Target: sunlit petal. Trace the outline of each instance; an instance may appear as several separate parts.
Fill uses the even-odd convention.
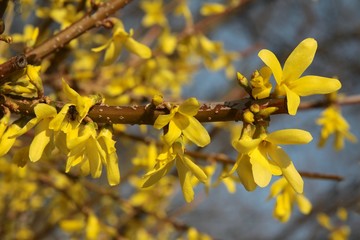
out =
[[[308,38],[304,40],[295,48],[287,59],[284,65],[283,72],[283,77],[284,81],[291,81],[299,78],[312,62],[317,48],[317,43],[315,39],[311,38]]]
[[[310,133],[306,131],[298,129],[282,129],[284,130],[279,130],[268,134],[265,140],[272,143],[276,145],[287,144],[305,144],[309,143],[312,139],[312,137]]]
[[[196,98],[190,98],[186,100],[179,106],[179,110],[178,111],[183,114],[188,116],[192,116],[196,115],[200,107],[200,105]]]
[[[286,153],[286,152],[279,147],[274,146],[276,147],[273,147],[269,148],[269,154],[271,158],[281,169],[283,173],[283,175],[289,183],[294,189],[297,193],[302,193],[304,184],[302,177],[300,175],[293,164],[290,158]]]
[[[286,92],[286,96],[288,112],[291,115],[296,115],[298,107],[299,107],[300,103],[300,97],[296,93],[289,89],[285,86],[284,87]]]
[[[311,202],[304,196],[305,195],[300,194],[298,196],[297,194],[296,201],[297,203],[300,211],[304,214],[306,214],[310,213],[310,212],[312,208]]]
[[[276,56],[271,51],[264,49],[260,51],[258,55],[261,60],[271,69],[274,75],[276,81],[279,86],[282,82],[282,78],[283,78],[282,74],[282,69],[280,64]]]
[[[290,86],[292,91],[299,95],[300,96],[306,96],[316,94],[327,94],[339,90],[342,86],[340,81],[336,79],[310,75],[298,79],[291,82]]]
[[[198,146],[203,147],[209,144],[211,140],[210,141],[210,137],[207,131],[198,120],[193,117],[190,117],[188,118],[190,123],[188,127],[182,131],[186,138],[187,138]]]

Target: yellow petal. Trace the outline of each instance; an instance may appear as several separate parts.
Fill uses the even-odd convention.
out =
[[[71,104],[65,104],[58,114],[50,121],[49,125],[49,129],[51,129],[55,131],[59,131],[62,127],[64,120],[67,120],[67,115],[69,108]]]
[[[285,222],[289,220],[291,213],[292,208],[291,205],[290,201],[289,196],[288,194],[281,194],[276,198],[276,202],[274,212],[274,216],[282,222]]]
[[[188,127],[183,130],[183,135],[198,146],[203,147],[209,144],[211,140],[210,141],[210,137],[207,131],[198,120],[193,117],[189,117],[188,119],[190,123]]]
[[[190,116],[195,116],[197,113],[200,107],[200,105],[196,98],[190,98],[186,100],[179,106],[178,112],[179,112],[185,115]]]
[[[34,108],[35,116],[36,114],[37,118],[41,119],[49,117],[53,117],[56,116],[57,112],[55,108],[56,107],[51,106],[47,104],[42,103],[38,103]]]
[[[247,191],[252,191],[256,189],[257,185],[254,180],[254,178],[252,170],[252,166],[250,162],[250,159],[248,155],[241,155],[238,159],[238,166],[236,169],[238,175],[241,182]]]
[[[254,177],[254,181],[257,185],[261,187],[265,187],[270,183],[272,176],[271,172],[267,169],[257,162],[255,161],[256,162],[252,163],[252,172]]]
[[[296,93],[289,89],[285,86],[284,87],[286,92],[286,96],[288,112],[291,115],[296,115],[298,107],[299,107],[300,103],[300,98]]]
[[[232,145],[239,153],[246,154],[253,150],[254,149],[261,143],[262,139],[258,138],[256,139],[242,139],[233,141]]]
[[[327,94],[339,90],[342,86],[340,81],[336,79],[310,75],[308,76],[303,77],[291,82],[291,91],[295,92],[297,95],[302,96],[306,96],[316,94]]]
[[[296,198],[296,201],[298,205],[300,211],[304,214],[309,214],[312,208],[311,202],[303,195],[302,194],[298,194]]]
[[[287,59],[284,65],[283,72],[283,78],[285,82],[290,81],[298,79],[302,74],[308,67],[312,62],[317,48],[317,43],[315,39],[311,38],[306,38],[308,39],[303,40],[293,51]]]
[[[193,201],[194,197],[194,193],[193,188],[191,182],[190,173],[182,161],[176,161],[176,166],[180,183],[182,189],[183,195],[187,203]]]
[[[287,183],[286,179],[282,177],[276,181],[271,185],[270,192],[268,198],[268,199],[276,197],[276,196],[282,192],[288,183]]]
[[[144,59],[146,59],[150,58],[152,54],[151,49],[147,46],[138,42],[132,38],[130,37],[126,39],[125,46],[130,52],[131,52],[135,54]]]
[[[297,193],[302,193],[303,191],[303,187],[304,183],[302,178],[294,166],[290,158],[282,148],[274,146],[276,147],[270,147],[268,148],[268,152],[271,158],[281,169],[283,173],[283,175],[289,183]]]
[[[63,92],[64,92],[66,96],[70,101],[74,103],[77,102],[77,99],[80,95],[68,85],[64,79],[62,79]]]
[[[206,182],[207,178],[207,176],[204,171],[189,158],[185,156],[181,158],[181,159],[186,167],[195,175],[198,180],[202,182]]]
[[[191,118],[187,116],[182,114],[176,113],[173,119],[174,122],[178,128],[182,130],[186,129],[189,125],[190,123],[189,118]]]
[[[218,14],[224,12],[226,10],[226,6],[223,5],[218,3],[204,3],[200,10],[201,15],[206,16],[212,15],[214,14]]]
[[[6,154],[11,148],[15,142],[16,140],[16,138],[14,137],[10,138],[10,136],[14,135],[21,129],[19,125],[15,124],[11,124],[7,129],[0,140],[0,156],[2,156]]]
[[[109,47],[112,41],[112,39],[111,39],[109,40],[105,43],[105,44],[95,48],[92,48],[91,51],[95,52],[99,52],[104,50],[105,49]]]
[[[320,225],[329,230],[331,230],[333,227],[330,221],[329,215],[328,217],[327,215],[323,213],[319,213],[317,216],[317,221],[318,221]]]
[[[33,162],[35,162],[39,160],[42,156],[45,148],[49,143],[51,139],[51,130],[48,129],[49,121],[50,120],[43,120],[36,126],[35,131],[35,135],[29,149],[29,159]]]
[[[168,124],[169,124],[170,120],[173,118],[175,113],[171,113],[169,114],[163,115],[159,115],[155,121],[154,126],[154,128],[159,129],[161,129]]]
[[[120,182],[120,172],[118,164],[118,157],[116,151],[108,156],[106,163],[107,177],[109,185],[114,186],[114,185],[118,185]]]
[[[171,145],[180,137],[181,133],[181,131],[173,121],[170,121],[168,131],[164,136],[164,138],[165,142],[169,145]]]
[[[149,187],[156,183],[164,176],[170,171],[174,163],[174,161],[171,161],[160,168],[156,170],[153,170],[148,173],[144,176],[145,180],[142,186],[144,188]]]
[[[312,137],[310,133],[306,131],[298,129],[282,129],[284,130],[279,130],[268,134],[265,140],[272,143],[276,145],[287,144],[305,144],[309,143],[312,139]]]
[[[102,168],[101,160],[99,151],[100,151],[96,142],[97,141],[92,138],[90,138],[87,140],[86,147],[86,154],[89,160],[90,171],[93,178],[97,178],[101,176]]]
[[[276,56],[271,51],[264,49],[258,53],[259,58],[271,69],[274,75],[276,81],[278,85],[281,85],[283,76],[282,75],[282,69],[280,64]]]
[[[95,214],[91,213],[88,216],[86,228],[86,239],[89,240],[93,240],[98,239],[98,237],[100,230],[100,224],[98,219]]]

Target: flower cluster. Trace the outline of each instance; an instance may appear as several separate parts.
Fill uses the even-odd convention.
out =
[[[282,148],[277,144],[305,144],[313,140],[309,132],[297,129],[289,129],[281,130],[268,134],[264,130],[258,138],[253,138],[250,133],[254,131],[250,125],[248,125],[247,129],[244,129],[242,137],[238,140],[233,142],[233,146],[239,153],[237,160],[231,172],[236,171],[239,176],[241,182],[248,191],[255,190],[256,186],[265,187],[269,184],[272,177],[272,175],[283,175],[296,192],[301,193],[303,192],[303,180],[295,168],[290,158]]]
[[[335,224],[333,223],[328,215],[324,213],[319,213],[317,216],[318,223],[323,227],[329,231],[329,239],[332,240],[345,240],[349,239],[349,238],[351,231],[350,227],[346,224],[345,223],[348,218],[348,213],[346,209],[342,207],[337,210],[336,215],[339,221],[338,222],[340,223]]]
[[[307,38],[300,43],[293,51],[287,59],[283,68],[274,53],[266,49],[261,50],[258,55],[260,58],[271,71],[263,69],[258,73],[254,73],[251,82],[251,86],[252,92],[250,93],[253,98],[258,99],[269,97],[271,88],[269,81],[270,74],[272,73],[276,82],[274,97],[286,96],[288,112],[291,115],[296,115],[300,101],[300,96],[307,96],[315,94],[327,94],[336,91],[341,88],[341,84],[339,80],[333,78],[329,78],[313,75],[301,76],[313,61],[317,47],[317,43],[315,39],[311,38]],[[243,84],[248,87],[247,79],[243,79]]]
[[[312,206],[309,200],[305,196],[294,191],[293,187],[289,184],[285,178],[281,178],[273,183],[270,190],[269,198],[276,198],[275,208],[274,209],[273,214],[275,218],[282,222],[288,221],[291,215],[292,210],[295,203],[298,205],[300,211],[304,214],[309,214],[311,210]]]
[[[161,115],[155,120],[154,127],[157,129],[161,129],[166,126],[168,126],[167,132],[164,136],[164,142],[171,146],[182,135],[192,142],[201,147],[202,147],[210,143],[210,137],[205,129],[198,120],[194,117],[197,113],[200,107],[199,102],[194,98],[189,98],[180,105],[176,105],[170,106],[170,114]]]
[[[111,38],[103,45],[91,50],[95,52],[99,52],[105,50],[104,64],[107,65],[113,63],[117,59],[121,52],[124,46],[126,49],[142,58],[146,59],[151,57],[151,51],[149,47],[138,42],[132,38],[133,34],[133,30],[131,28],[129,33],[126,32],[123,24],[119,19],[111,18],[114,25],[113,30],[113,34]]]
[[[153,185],[157,182],[170,171],[175,164],[178,173],[179,179],[184,197],[187,202],[191,202],[194,198],[193,184],[190,177],[194,176],[200,181],[204,183],[207,179],[207,176],[204,171],[191,160],[185,153],[184,144],[180,141],[176,141],[170,146],[165,146],[162,152],[157,156],[156,160],[156,164],[152,170],[145,174],[143,187],[148,187]]]
[[[109,128],[104,127],[97,133],[98,125],[90,120],[84,121],[89,109],[95,104],[99,102],[99,96],[82,97],[63,80],[63,90],[70,102],[64,105],[58,114],[55,107],[44,103],[37,104],[34,108],[35,118],[30,119],[23,117],[9,125],[9,113],[5,114],[0,121],[0,142],[2,147],[0,151],[0,156],[5,155],[14,144],[17,138],[35,127],[34,137],[29,147],[22,154],[23,159],[28,159],[33,162],[51,156],[52,152],[57,150],[67,155],[66,172],[78,165],[83,175],[91,174],[94,178],[100,177],[102,170],[102,165],[106,165],[108,181],[110,185],[115,185],[119,183],[120,179],[120,175],[118,165],[118,159],[115,147],[115,142],[112,138],[112,134]],[[21,164],[25,166],[26,162]]]
[[[357,142],[357,138],[350,132],[350,126],[344,117],[342,116],[340,106],[335,104],[337,97],[337,93],[335,92],[328,95],[328,100],[333,103],[325,109],[317,120],[316,123],[322,127],[320,135],[320,139],[318,145],[319,147],[323,147],[326,143],[331,134],[335,134],[334,148],[338,151],[344,148],[344,140],[346,139],[353,143]]]

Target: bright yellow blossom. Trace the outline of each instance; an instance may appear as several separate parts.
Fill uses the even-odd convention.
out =
[[[183,134],[185,137],[197,145],[202,147],[210,143],[210,137],[208,133],[198,120],[194,117],[197,113],[200,107],[200,105],[196,98],[189,98],[180,105],[171,106],[170,114],[163,115],[159,115],[154,124],[155,129],[161,129],[167,125],[168,125],[168,130],[164,137],[165,142],[170,146]]]
[[[8,152],[14,144],[16,140],[16,137],[12,137],[20,131],[21,127],[22,119],[19,119],[6,128],[5,132],[2,135],[0,139],[0,157],[3,156],[8,153]]]
[[[142,23],[145,27],[149,27],[157,24],[164,27],[168,25],[167,19],[164,13],[163,5],[163,1],[161,0],[154,0],[150,1],[146,0],[141,2],[140,6],[145,13],[145,15],[142,21]]]
[[[310,75],[301,77],[302,74],[312,62],[317,48],[317,43],[315,39],[311,38],[308,38],[304,40],[295,48],[286,61],[282,70],[282,68],[277,58],[271,51],[264,49],[260,51],[258,55],[265,64],[271,69],[277,84],[275,94],[279,96],[286,96],[289,115],[295,115],[300,103],[300,96],[306,96],[316,94],[325,94],[336,91],[341,88],[341,83],[336,79]]]
[[[82,121],[86,116],[91,107],[99,101],[98,96],[94,96],[90,97],[80,95],[74,90],[62,79],[63,87],[63,91],[66,95],[70,102],[70,103],[64,105],[63,107],[53,120],[49,124],[49,128],[55,131],[59,131],[60,130],[66,133],[75,128],[79,126]],[[76,119],[73,119],[70,115],[76,115]],[[73,114],[69,113],[69,111],[73,111]],[[75,107],[75,109],[71,110],[71,109]]]
[[[297,193],[303,193],[303,181],[293,164],[290,158],[282,148],[276,145],[281,144],[305,144],[313,140],[309,132],[297,129],[285,129],[283,130],[279,130],[269,134],[264,133],[258,138],[253,139],[250,137],[245,135],[240,139],[233,142],[233,146],[239,153],[236,163],[230,173],[237,171],[241,182],[248,191],[251,191],[255,189],[257,185],[261,187],[266,187],[269,183],[273,175],[283,175]]]
[[[92,51],[97,52],[102,51],[106,49],[105,53],[104,62],[105,65],[108,65],[112,63],[117,59],[121,52],[123,48],[123,46],[133,53],[144,59],[150,58],[152,53],[150,48],[138,42],[132,38],[133,34],[133,30],[131,28],[129,33],[126,32],[123,24],[120,20],[112,18],[113,23],[114,21],[113,33],[112,37],[103,45],[92,49]]]
[[[272,87],[271,83],[270,82],[271,71],[268,67],[264,67],[259,70],[261,71],[255,71],[250,81],[250,83],[252,87],[252,96],[256,99],[261,99],[269,97]]]
[[[11,137],[17,137],[27,132],[35,126],[35,134],[33,140],[30,145],[29,152],[29,159],[34,162],[39,160],[43,155],[44,151],[49,154],[53,148],[53,144],[51,144],[53,140],[53,131],[49,127],[50,122],[57,114],[55,107],[42,103],[38,103],[34,108],[34,110],[36,117],[27,122],[27,124],[14,135]]]
[[[69,149],[68,157],[66,165],[66,172],[69,172],[71,168],[79,164],[83,175],[87,175],[90,173],[93,178],[97,178],[100,177],[102,170],[102,163],[106,157],[106,153],[97,140],[97,136],[96,127],[94,123],[87,123],[86,125],[82,125],[74,130],[68,134],[67,144],[67,148]]]
[[[310,201],[302,194],[296,193],[293,188],[286,179],[282,177],[278,180],[272,184],[270,191],[269,199],[272,198],[276,198],[275,208],[274,209],[273,214],[275,218],[282,222],[287,222],[290,218],[293,207],[295,203],[298,205],[300,211],[304,214],[309,214],[312,208]]]
[[[187,202],[191,202],[194,198],[193,185],[191,179],[193,174],[199,181],[204,182],[207,180],[207,176],[202,169],[193,162],[189,157],[184,154],[184,149],[183,144],[177,141],[170,147],[165,147],[163,151],[159,155],[156,160],[157,162],[153,170],[149,171],[144,177],[145,179],[143,187],[147,187],[151,186],[158,181],[169,172],[174,164],[175,163],[177,170],[182,190],[184,197]]]
[[[357,142],[357,138],[349,131],[350,127],[347,121],[342,115],[340,110],[338,106],[331,105],[322,112],[321,117],[317,119],[316,123],[321,126],[322,126],[319,143],[318,144],[319,147],[323,147],[327,141],[330,135],[335,134],[334,148],[337,150],[343,149],[344,145],[344,140],[347,139],[353,143]]]

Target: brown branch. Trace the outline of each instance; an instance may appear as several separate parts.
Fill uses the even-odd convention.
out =
[[[140,124],[153,125],[157,117],[162,114],[168,114],[169,110],[163,105],[160,107],[156,107],[150,104],[146,105],[119,106],[95,105],[89,111],[88,116],[94,121],[98,123],[123,124]],[[275,114],[287,113],[286,104],[285,99],[269,99],[255,100],[247,98],[242,100],[238,100],[233,102],[205,103],[202,104],[195,118],[202,122],[213,122],[236,121],[240,120],[241,112],[253,104],[258,104],[262,107],[277,107],[278,111]],[[39,100],[22,100],[14,99],[4,96],[0,96],[0,104],[9,108],[11,112],[26,115],[34,116],[34,108],[39,102]],[[49,102],[49,104],[54,105],[59,110],[63,107],[64,103],[58,102]]]
[[[224,154],[218,153],[212,153],[212,154],[197,152],[190,151],[186,151],[186,154],[192,157],[200,159],[209,160],[213,160],[220,163],[225,164],[235,164],[235,160],[231,159],[231,158]],[[302,177],[316,179],[332,180],[337,181],[342,181],[344,178],[342,176],[331,174],[313,172],[309,172],[299,171],[299,172]]]
[[[85,16],[67,28],[54,35],[54,36],[28,52],[25,55],[27,62],[35,65],[40,63],[42,59],[43,59],[49,55],[60,50],[67,44],[72,40],[78,37],[87,31],[91,29],[102,25],[102,21],[108,17],[113,14],[118,10],[124,7],[133,0],[113,0],[108,2],[101,4],[96,11],[87,13]],[[0,85],[6,83],[4,82],[9,81],[9,77],[14,71],[18,70],[18,66],[8,62],[12,59],[0,65]]]
[[[316,108],[323,108],[328,106],[333,102],[331,102],[328,100],[322,100],[318,101],[314,101],[304,102],[300,104],[299,109],[304,110]],[[353,96],[339,97],[339,99],[334,103],[341,105],[348,105],[359,104],[360,102],[360,95],[351,95]]]

